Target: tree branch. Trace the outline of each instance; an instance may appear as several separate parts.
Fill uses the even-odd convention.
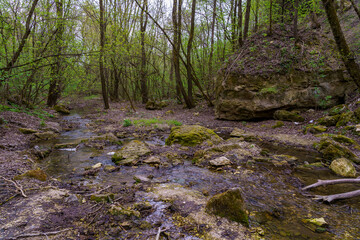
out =
[[[355,178],[357,179],[344,179],[326,180],[319,180],[315,183],[307,186],[303,188],[302,189],[302,190],[306,190],[312,188],[325,185],[329,185],[345,183],[360,183],[360,178]]]

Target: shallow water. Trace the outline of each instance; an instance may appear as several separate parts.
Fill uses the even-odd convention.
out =
[[[195,191],[206,192],[211,196],[228,189],[236,187],[242,190],[247,207],[250,213],[250,227],[261,227],[265,232],[264,239],[360,239],[360,207],[359,198],[338,201],[333,204],[317,203],[304,194],[331,194],[358,189],[360,185],[343,185],[323,187],[307,192],[302,192],[301,187],[315,182],[319,179],[338,178],[326,168],[322,168],[314,170],[308,169],[298,169],[290,167],[275,167],[272,163],[260,162],[251,165],[244,163],[234,169],[230,168],[225,171],[214,171],[193,165],[189,160],[181,164],[158,168],[145,165],[135,167],[122,166],[119,171],[111,173],[101,172],[89,182],[106,186],[111,185],[115,186],[126,184],[130,186],[135,184],[134,175],[151,176],[151,183],[176,183]],[[78,181],[81,177],[75,173],[82,173],[84,169],[100,162],[104,165],[113,165],[111,158],[107,153],[116,150],[122,146],[107,146],[100,151],[80,144],[75,151],[55,150],[43,163],[46,170],[53,177],[69,180],[69,176],[76,177]],[[70,142],[93,136],[86,126],[90,121],[76,114],[64,118],[65,120],[79,123],[79,128],[74,130],[62,133],[52,144]],[[273,154],[286,154],[298,157],[298,162],[302,163],[306,161],[310,163],[317,161],[319,157],[318,153],[295,149],[285,146],[274,145],[270,143],[263,143],[262,147],[266,148]],[[166,215],[167,203],[147,198],[155,211],[144,219],[152,224],[161,220],[164,228],[175,228],[170,216]],[[309,229],[307,225],[303,223],[301,219],[324,217],[329,224],[325,233],[316,233]],[[161,136],[145,140],[149,143],[161,147],[164,143]],[[145,196],[140,193],[137,198],[140,202]],[[193,236],[185,236],[189,239],[198,239]],[[122,139],[123,143],[132,139]],[[87,180],[81,183],[86,184]]]

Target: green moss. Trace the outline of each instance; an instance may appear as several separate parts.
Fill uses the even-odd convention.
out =
[[[303,122],[304,120],[305,119],[296,112],[291,112],[284,110],[277,110],[274,114],[274,118],[278,120],[294,122]]]
[[[213,143],[220,142],[221,138],[212,130],[198,125],[183,125],[185,126],[177,127],[173,127],[169,136],[166,140],[166,145],[179,144],[183,145],[184,146],[195,146],[200,144],[207,140],[211,140]]]
[[[348,148],[333,140],[328,137],[325,137],[321,139],[319,143],[314,144],[314,147],[323,154],[323,157],[328,160],[333,160],[339,158],[344,157],[353,161],[358,162],[359,160],[355,154],[348,149]]]
[[[28,128],[19,128],[19,131],[24,134],[30,134],[38,132],[37,130]]]
[[[270,127],[274,129],[276,128],[279,128],[284,126],[284,122],[280,121],[276,121],[276,123],[272,126]]]
[[[335,106],[329,110],[329,116],[332,116],[344,113],[349,111],[349,108],[344,104],[340,105]]]
[[[344,158],[339,158],[332,161],[332,162],[329,168],[338,175],[342,176],[343,177],[354,177],[356,176],[356,172],[355,168],[351,162],[348,159]]]
[[[244,201],[242,197],[239,189],[232,189],[223,193],[216,195],[209,200],[206,205],[206,211],[225,218],[229,219],[229,220],[238,222],[242,224],[247,227],[249,226],[248,216],[244,208]]]
[[[311,124],[307,125],[304,131],[305,135],[306,134],[309,132],[313,134],[316,134],[321,133],[327,131],[327,127],[319,125],[318,125]]]
[[[58,104],[60,105],[55,105],[53,108],[54,110],[62,114],[66,115],[70,114],[70,112],[64,105]]]
[[[114,194],[112,193],[108,193],[110,194],[93,195],[91,195],[90,200],[97,202],[112,202],[114,199]]]
[[[139,211],[134,210],[130,207],[126,208],[121,206],[112,206],[109,211],[110,214],[113,215],[118,216],[123,215],[130,216],[128,217],[134,216],[138,218],[139,218],[141,214],[140,213]]]
[[[346,112],[341,114],[339,119],[337,123],[336,122],[336,127],[345,126],[350,122],[354,122],[354,123],[358,122],[354,114],[354,112],[348,111],[350,112]]]
[[[47,176],[45,172],[43,170],[39,169],[33,169],[35,170],[30,170],[21,175],[20,175],[16,177],[15,176],[15,180],[19,180],[25,178],[32,178],[36,179],[40,181],[45,181],[47,180]]]
[[[336,115],[332,116],[326,116],[317,120],[317,123],[324,126],[328,127],[333,126],[335,126],[338,121],[339,121],[340,117],[340,115]]]

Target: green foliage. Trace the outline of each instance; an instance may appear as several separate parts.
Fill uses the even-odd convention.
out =
[[[166,124],[170,125],[181,126],[182,124],[182,123],[176,120],[165,120],[154,118],[150,119],[142,119],[134,120],[133,123],[134,125],[139,126],[150,126],[156,124]]]
[[[260,91],[261,94],[270,93],[278,93],[279,90],[275,87],[269,87],[265,88],[262,88]]]
[[[34,116],[40,118],[40,119],[53,118],[54,116],[46,111],[39,108],[31,109],[22,106],[16,105],[18,104],[2,105],[0,103],[0,112],[7,111],[23,113],[25,113],[31,116]]]
[[[128,127],[133,125],[132,121],[128,119],[124,119],[123,123],[123,127]]]

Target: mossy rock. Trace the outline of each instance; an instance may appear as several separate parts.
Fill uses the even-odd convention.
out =
[[[316,134],[321,133],[327,131],[327,127],[326,126],[318,125],[311,124],[307,126],[306,127],[304,131],[304,134],[307,134],[309,132],[313,134]]]
[[[31,134],[39,132],[38,131],[34,129],[26,128],[19,128],[19,131],[24,134]]]
[[[56,149],[71,148],[76,148],[81,142],[81,140],[76,140],[76,141],[65,143],[59,143],[54,145],[55,150]]]
[[[57,134],[55,132],[49,131],[45,131],[47,132],[43,132],[39,133],[40,132],[35,133],[35,136],[42,140],[47,140],[52,139],[57,137]]]
[[[93,141],[106,141],[111,143],[118,144],[119,144],[120,146],[121,142],[118,138],[117,136],[116,136],[112,133],[108,133],[98,136],[93,137],[88,140]]]
[[[275,112],[273,116],[274,118],[275,119],[283,121],[298,122],[303,122],[304,120],[305,119],[296,112],[292,111],[292,112],[284,110],[278,110],[276,111]]]
[[[59,105],[55,105],[53,108],[55,111],[65,115],[69,115],[70,113],[70,112],[64,105],[60,104]]]
[[[351,160],[355,162],[359,162],[359,159],[351,150],[337,142],[333,140],[328,137],[323,137],[320,141],[319,143],[314,144],[314,146],[318,151],[322,153],[324,158],[328,160],[333,160],[335,159],[344,157]]]
[[[166,145],[179,144],[183,145],[184,146],[195,146],[200,144],[208,140],[213,143],[218,143],[223,140],[212,130],[198,125],[182,125],[184,126],[173,127],[169,136],[166,140]]]
[[[331,138],[337,142],[347,145],[358,145],[355,140],[352,139],[343,135],[339,135],[341,134],[337,135],[330,135]]]
[[[332,126],[336,126],[336,124],[339,120],[340,119],[340,115],[336,115],[332,116],[326,116],[318,119],[317,122],[318,124],[328,127]]]
[[[146,104],[145,108],[148,110],[160,110],[164,108],[168,105],[167,102],[163,101],[159,101],[149,100]]]
[[[358,120],[360,120],[360,107],[359,107],[355,109],[354,112],[355,115]]]
[[[114,199],[114,194],[112,193],[108,193],[110,194],[95,194],[90,196],[90,200],[97,202],[112,202]]]
[[[116,153],[112,156],[112,160],[115,164],[120,165],[127,165],[131,164],[135,161],[141,156],[145,155],[151,152],[151,150],[147,147],[145,143],[142,142],[137,140],[133,140],[127,144],[121,149],[115,152]]]
[[[344,104],[339,105],[335,106],[330,109],[328,114],[329,116],[333,116],[344,113],[350,111],[348,107]]]
[[[358,121],[355,116],[354,112],[348,111],[350,112],[346,112],[341,114],[339,119],[337,123],[336,122],[336,127],[345,126],[350,122],[357,123]]]
[[[231,189],[223,193],[214,196],[207,202],[206,207],[206,211],[213,214],[226,218],[232,221],[238,222],[247,227],[249,226],[248,216],[244,207],[244,202],[243,198],[239,189]]]
[[[36,179],[40,181],[45,181],[47,180],[47,176],[45,172],[43,170],[39,169],[33,169],[28,171],[23,174],[16,177],[15,176],[15,180],[19,180],[25,178],[31,178]]]
[[[111,215],[118,216],[125,215],[131,217],[129,216],[134,216],[138,218],[141,216],[140,212],[132,209],[129,207],[130,208],[125,208],[121,206],[117,206],[113,205],[109,210],[109,212]]]
[[[332,161],[332,162],[329,168],[338,175],[342,176],[343,177],[354,177],[356,176],[356,172],[355,168],[352,163],[352,162],[345,158],[339,158]]]
[[[274,129],[279,128],[284,126],[284,122],[280,121],[276,121],[274,125],[270,127]]]

